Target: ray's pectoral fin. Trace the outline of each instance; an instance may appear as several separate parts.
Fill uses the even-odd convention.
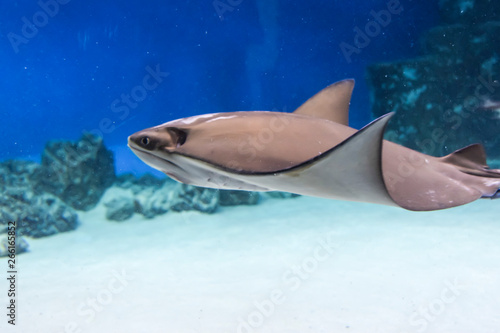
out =
[[[303,164],[285,173],[290,179],[290,183],[300,183],[302,190],[308,192],[304,194],[337,199],[367,202],[394,206],[398,205],[392,199],[387,190],[384,181],[382,171],[382,146],[384,130],[393,113],[389,113],[377,119],[335,147],[314,159]],[[292,188],[288,191],[294,192]]]
[[[333,84],[325,88],[312,97],[297,109],[294,112],[294,114],[304,115],[328,120],[348,126],[349,111],[349,107],[353,89],[354,87],[354,80],[348,79]]]

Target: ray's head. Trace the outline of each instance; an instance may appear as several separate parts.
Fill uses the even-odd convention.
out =
[[[128,143],[131,148],[150,153],[166,151],[167,152],[171,152],[185,143],[187,139],[187,130],[180,129],[175,127],[168,127],[158,126],[137,132],[128,137]]]
[[[139,158],[152,167],[168,174],[171,169],[175,170],[175,169],[179,168],[172,160],[172,154],[177,150],[184,145],[187,140],[188,134],[188,130],[170,126],[161,125],[136,132],[128,137],[128,146]]]

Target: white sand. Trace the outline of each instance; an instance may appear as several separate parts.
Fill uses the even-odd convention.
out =
[[[302,197],[288,200],[268,200],[257,206],[224,208],[212,216],[193,212],[171,213],[148,221],[138,216],[123,223],[105,221],[103,206],[81,215],[82,225],[77,231],[37,240],[28,239],[32,253],[19,255],[18,311],[17,326],[6,324],[6,280],[1,278],[2,309],[0,332],[187,332],[265,332],[282,333],[317,332],[380,332],[387,333],[426,332],[480,333],[500,332],[500,223],[498,216],[500,201],[483,200],[463,207],[432,213],[414,213],[394,208]],[[6,270],[6,259],[0,261],[2,277]]]

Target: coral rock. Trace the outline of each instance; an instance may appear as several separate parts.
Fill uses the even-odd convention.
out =
[[[182,211],[195,210],[206,213],[212,213],[216,211],[219,203],[219,191],[214,189],[197,187],[191,185],[179,184],[175,190],[170,194],[170,208],[174,211]]]
[[[261,195],[257,192],[242,191],[232,190],[220,190],[220,205],[223,206],[247,205],[254,205],[258,204]]]
[[[500,125],[500,109],[488,108],[484,106],[500,101],[500,21],[469,26],[459,25],[438,26],[430,30],[422,40],[423,57],[391,63],[376,64],[368,67],[368,79],[372,92],[372,113],[376,117],[395,110],[396,115],[389,124],[386,138],[416,150],[435,156],[443,156],[471,143],[483,143],[489,157],[496,159],[500,158],[498,129]],[[456,3],[459,1],[444,1]]]
[[[15,255],[26,252],[28,250],[29,246],[27,241],[22,237],[16,237],[15,242]],[[9,244],[8,239],[9,238],[5,237],[1,239],[0,240],[0,257],[7,257],[12,252],[9,252]]]
[[[17,224],[17,231],[18,235],[25,235],[35,237],[41,237],[75,229],[78,224],[78,217],[75,211],[54,195],[47,193],[40,193],[34,189],[32,182],[29,181],[40,168],[38,164],[26,161],[12,160],[0,164],[0,225],[6,226],[9,221],[15,221]]]
[[[135,207],[134,199],[132,197],[124,196],[119,196],[104,204],[107,208],[106,215],[107,220],[119,221],[123,221],[129,219],[134,213],[136,208]]]
[[[97,204],[105,190],[112,185],[115,179],[113,156],[111,152],[105,148],[102,139],[89,134],[84,134],[80,140],[75,143],[64,141],[54,141],[47,144],[42,155],[42,166],[37,176],[38,188],[43,191],[51,193],[60,198],[74,208],[81,210],[89,210]]]

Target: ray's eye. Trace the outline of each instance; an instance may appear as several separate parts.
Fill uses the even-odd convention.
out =
[[[144,146],[145,146],[149,145],[150,141],[149,137],[145,136],[141,138],[140,143]]]

